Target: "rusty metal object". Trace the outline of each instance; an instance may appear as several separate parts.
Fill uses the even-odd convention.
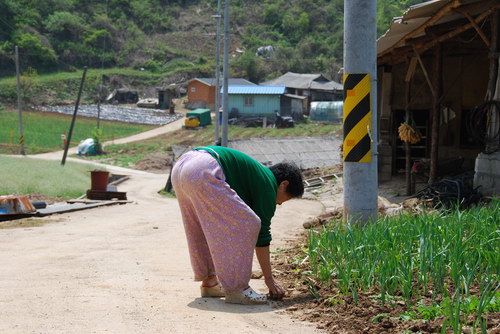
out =
[[[7,196],[0,196],[0,215],[8,215],[25,214],[29,214],[34,213],[37,211],[27,196],[18,196],[11,195]]]

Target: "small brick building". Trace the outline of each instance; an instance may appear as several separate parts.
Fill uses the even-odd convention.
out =
[[[188,103],[187,107],[190,109],[201,108],[208,108],[214,110],[215,101],[216,79],[214,78],[194,78],[188,82],[187,87]],[[229,78],[229,85],[256,85],[251,82],[244,79],[238,78]],[[220,79],[220,86],[222,87],[223,83],[223,79]]]

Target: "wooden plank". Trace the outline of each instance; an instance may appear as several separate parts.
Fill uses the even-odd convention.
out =
[[[82,199],[76,199],[72,200],[67,200],[66,203],[71,203],[69,204],[78,203],[91,204],[96,203],[100,203],[104,201],[100,200]],[[133,201],[127,200],[111,200],[119,204],[129,203],[133,203]]]
[[[426,80],[429,87],[434,98],[435,96],[436,98],[436,94],[433,86],[431,82],[427,71],[425,67],[418,51],[415,46],[414,44],[413,47],[413,48],[415,55],[417,58]]]
[[[412,79],[416,69],[416,67],[418,60],[416,56],[414,57],[412,57],[410,63],[408,67],[407,73],[404,80],[407,84]],[[413,48],[415,49],[414,45]]]
[[[127,200],[126,192],[108,191],[102,191],[88,190],[87,193],[87,197],[88,199],[97,200],[110,200],[114,199],[123,200]]]

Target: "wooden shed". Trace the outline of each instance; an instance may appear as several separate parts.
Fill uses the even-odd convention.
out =
[[[499,147],[498,142],[489,143],[474,134],[483,131],[498,135],[498,120],[486,130],[484,124],[477,124],[471,116],[482,106],[498,98],[499,85],[497,84],[499,63],[499,1],[481,0],[434,0],[410,7],[402,17],[395,18],[386,34],[378,40],[378,107],[380,143],[379,147],[379,180],[386,180],[400,171],[405,171],[407,178],[407,192],[409,193],[409,177],[411,168],[416,161],[426,161],[429,167],[429,180],[433,181],[451,171],[455,172],[473,170],[478,154]],[[403,143],[398,136],[398,127],[405,122],[410,123],[421,135],[422,139],[416,144]]]

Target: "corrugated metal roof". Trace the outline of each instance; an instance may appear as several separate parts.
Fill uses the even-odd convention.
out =
[[[257,85],[253,86],[245,85],[228,85],[228,94],[256,95],[280,95],[284,94],[285,90],[285,86],[275,86]],[[223,88],[221,88],[221,92],[223,92]]]
[[[434,0],[412,6],[400,17],[393,18],[393,20],[388,31],[377,40],[377,54],[380,55],[392,47],[408,34],[416,30],[427,22],[441,9],[451,2],[448,0]],[[432,25],[437,25],[453,21],[459,19],[464,19],[464,16],[456,11],[450,10]],[[460,6],[481,2],[481,0],[461,0]],[[470,14],[473,16],[485,11],[489,8],[488,4],[485,4],[483,9],[476,10]],[[411,36],[412,39],[426,34],[424,31],[417,35]],[[398,47],[406,46],[405,42],[402,42]]]
[[[231,85],[256,85],[256,84],[242,78],[229,78],[228,80],[228,84]],[[215,86],[216,84],[216,79],[214,78],[195,78],[190,81],[196,80],[206,84],[206,85],[211,86]],[[221,77],[220,82],[221,87],[223,84],[223,80]]]
[[[288,72],[283,75],[277,78],[267,81],[262,84],[267,85],[283,85],[287,87],[298,89],[311,89],[332,91],[333,90],[343,90],[343,85],[334,81],[329,81],[320,74],[304,74],[298,73]]]

